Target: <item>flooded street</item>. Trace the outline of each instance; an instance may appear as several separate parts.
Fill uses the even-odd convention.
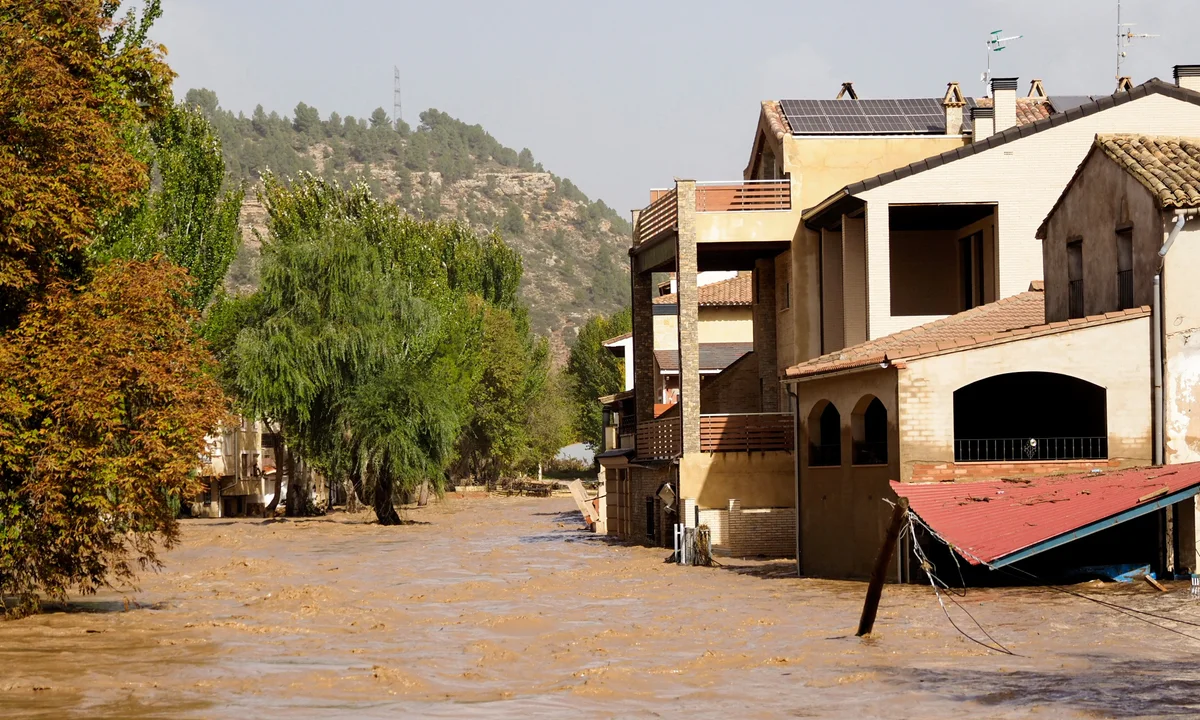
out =
[[[303,521],[215,520],[184,522],[181,546],[166,554],[163,572],[144,576],[137,592],[104,594],[21,621],[0,622],[0,716],[7,717],[641,717],[1100,717],[1193,716],[1200,712],[1199,642],[1152,627],[1078,598],[1039,590],[973,590],[964,601],[983,626],[1020,657],[998,654],[966,641],[949,625],[929,587],[887,587],[873,639],[854,638],[865,585],[795,579],[789,563],[746,563],[715,568],[685,568],[663,563],[667,550],[613,545],[584,531],[571,499],[483,498],[450,501],[408,513],[419,524],[384,528],[342,515]],[[1112,601],[1200,621],[1200,607],[1180,585],[1162,595],[1141,584],[1094,592]],[[1200,627],[1178,627],[1200,637]]]

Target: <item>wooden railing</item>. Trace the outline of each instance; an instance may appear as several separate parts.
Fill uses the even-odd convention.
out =
[[[791,206],[790,180],[781,180],[726,182],[698,182],[696,188],[696,211],[701,212],[718,212],[764,210],[788,210]]]
[[[661,233],[676,227],[678,211],[675,191],[671,190],[663,193],[643,211],[639,215],[635,231],[635,242],[639,244],[650,240]]]
[[[682,429],[680,417],[670,418],[639,423],[637,427],[637,458],[662,459],[679,457],[682,453]]]
[[[760,413],[754,414],[703,415],[700,419],[700,448],[703,452],[793,451],[793,421],[791,413]]]

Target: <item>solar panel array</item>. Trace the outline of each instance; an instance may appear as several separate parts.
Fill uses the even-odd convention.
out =
[[[801,134],[941,134],[945,132],[945,112],[940,98],[914,98],[910,99],[823,100],[781,100],[780,105],[794,133]]]

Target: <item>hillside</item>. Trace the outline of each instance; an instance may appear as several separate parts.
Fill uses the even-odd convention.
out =
[[[534,330],[550,336],[560,357],[583,321],[596,312],[610,313],[628,303],[627,253],[630,224],[600,200],[592,201],[569,180],[546,171],[527,148],[518,151],[505,147],[478,125],[469,125],[434,109],[421,113],[421,124],[414,130],[404,123],[393,124],[381,108],[365,120],[333,113],[323,120],[316,109],[300,103],[289,118],[257,108],[251,117],[222,110],[213,91],[190,90],[185,101],[202,109],[220,134],[231,181],[247,181],[249,190],[241,217],[246,243],[226,282],[235,289],[251,289],[257,281],[258,243],[253,231],[264,229],[265,213],[255,194],[256,182],[267,169],[286,177],[306,171],[339,183],[365,180],[377,195],[420,217],[465,222],[481,234],[496,229],[524,258],[525,271],[522,295],[529,305]]]

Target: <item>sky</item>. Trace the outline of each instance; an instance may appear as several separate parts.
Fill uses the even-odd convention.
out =
[[[382,105],[391,115],[394,65],[402,72],[403,118],[415,127],[420,112],[432,106],[471,124],[480,124],[507,147],[529,148],[543,165],[624,214],[647,203],[649,188],[671,185],[673,178],[728,180],[739,178],[748,158],[762,99],[833,98],[843,81],[853,81],[860,97],[940,97],[951,80],[960,81],[967,94],[981,95],[989,31],[1025,36],[992,56],[993,76],[1019,76],[1022,94],[1032,78],[1042,78],[1048,94],[1101,94],[1115,88],[1117,0],[896,0],[748,2],[711,1],[491,2],[376,0],[164,0],[164,15],[152,30],[153,39],[167,46],[179,98],[193,86],[215,90],[224,108],[249,114],[257,104],[288,116],[301,100],[327,114],[365,116]],[[1200,64],[1200,0],[1123,0],[1122,17],[1136,32],[1160,35],[1133,41],[1122,72],[1138,83],[1155,76],[1170,81],[1174,64]]]

